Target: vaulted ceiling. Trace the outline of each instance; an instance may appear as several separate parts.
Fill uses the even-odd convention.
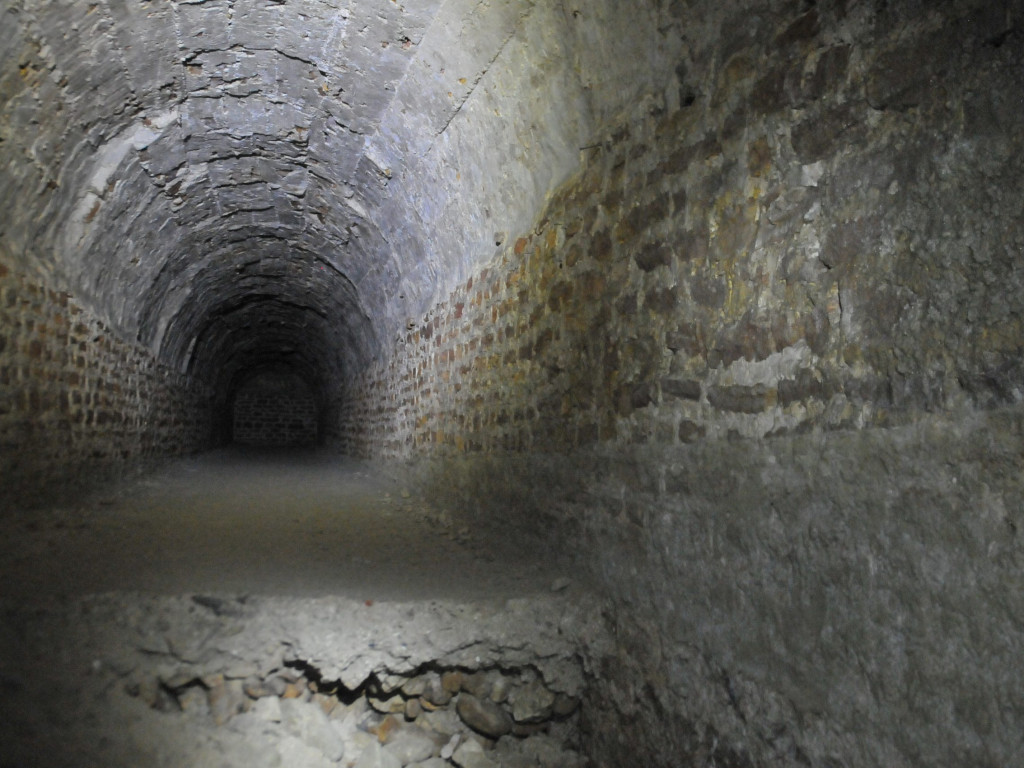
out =
[[[657,33],[658,9],[631,3],[503,0],[5,0],[0,12],[0,247],[91,305],[123,336],[137,339],[170,365],[221,382],[257,365],[285,362],[321,384],[337,382],[384,351],[397,331],[493,253],[506,236],[528,226],[550,188],[579,165],[579,151],[603,120],[641,93],[660,90],[679,35]]]

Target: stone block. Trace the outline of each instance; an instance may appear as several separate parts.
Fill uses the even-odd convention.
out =
[[[749,100],[750,109],[757,115],[767,115],[784,109],[791,105],[794,100],[795,85],[800,73],[789,67],[777,67],[766,72],[757,80],[752,88]]]
[[[461,693],[458,698],[457,711],[460,718],[471,728],[481,734],[490,738],[498,738],[512,731],[513,722],[512,718],[502,706],[487,699],[480,699],[468,693]]]
[[[672,249],[667,242],[659,240],[643,245],[638,252],[634,254],[633,259],[641,271],[649,272],[663,266],[672,266]]]
[[[712,134],[694,143],[681,146],[672,151],[668,156],[657,168],[657,172],[664,175],[676,175],[685,173],[696,163],[705,161],[722,153],[722,148],[717,137]]]
[[[812,73],[804,82],[802,91],[804,96],[810,100],[818,100],[839,92],[844,88],[851,54],[851,46],[843,45],[836,45],[826,49],[820,55]]]
[[[664,396],[680,399],[699,401],[702,393],[702,387],[701,382],[694,380],[662,379],[660,383],[661,389]]]
[[[948,28],[939,30],[916,41],[903,43],[897,47],[878,56],[866,77],[866,96],[871,106],[876,109],[907,109],[919,106],[936,97],[936,86],[942,84],[953,69],[954,60],[948,54],[959,46],[959,34]]]
[[[791,143],[801,163],[812,163],[848,147],[860,140],[864,131],[864,116],[857,113],[853,106],[843,105],[823,110],[821,114],[815,115],[794,126],[791,131]]]
[[[652,287],[644,294],[644,307],[647,311],[657,315],[668,316],[674,313],[679,303],[679,301],[676,289],[665,287]]]
[[[681,443],[693,443],[705,437],[706,433],[706,427],[702,425],[689,420],[684,420],[680,422],[678,430],[678,437]]]
[[[777,392],[762,385],[753,386],[713,386],[708,389],[707,397],[710,404],[716,409],[725,411],[750,414],[759,413],[774,405],[777,396]]]
[[[835,225],[827,235],[819,258],[824,265],[830,268],[840,268],[848,271],[856,268],[858,260],[867,260],[874,255],[878,245],[885,233],[884,222],[879,214],[870,214]]]

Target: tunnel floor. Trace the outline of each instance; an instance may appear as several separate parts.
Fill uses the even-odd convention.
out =
[[[72,504],[10,515],[0,525],[0,766],[349,766],[353,768],[583,766],[579,722],[586,705],[586,678],[580,643],[600,637],[600,610],[589,591],[528,542],[467,528],[457,510],[441,510],[409,489],[390,469],[318,453],[231,448],[185,459]]]
[[[0,560],[0,597],[15,598],[123,590],[171,594],[195,592],[299,596],[341,595],[362,599],[485,598],[544,592],[563,575],[533,547],[506,536],[485,538],[459,521],[458,511],[440,509],[408,490],[397,477],[376,466],[310,450],[281,450],[233,447],[181,460],[143,478],[116,486],[83,502],[9,517],[1,522],[4,545]]]

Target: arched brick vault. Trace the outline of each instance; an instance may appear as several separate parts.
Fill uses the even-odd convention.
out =
[[[269,358],[292,360],[320,389],[336,385],[389,347],[395,333],[492,255],[497,241],[528,226],[548,190],[578,164],[579,151],[599,119],[664,79],[673,35],[658,35],[647,62],[631,61],[625,51],[654,26],[657,12],[613,2],[589,3],[584,13],[562,2],[435,0],[293,0],[285,3],[260,0],[45,2],[9,0],[0,18],[4,102],[0,205],[4,209],[3,237],[12,253],[95,309],[121,336],[143,342],[166,364],[216,385]]]

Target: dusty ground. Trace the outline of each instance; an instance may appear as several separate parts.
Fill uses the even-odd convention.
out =
[[[597,636],[600,612],[584,589],[528,542],[464,528],[458,510],[438,510],[378,468],[325,455],[226,450],[176,462],[155,473],[68,506],[7,514],[0,527],[0,768],[116,767],[318,768],[335,765],[374,768],[459,766],[465,768],[581,766],[576,721],[585,694],[586,673],[578,653],[580,635]],[[476,699],[490,701],[510,730],[488,736],[456,709]],[[450,691],[440,709],[430,700],[444,675],[468,680]]]
[[[362,599],[486,598],[545,592],[560,575],[554,565],[539,558],[535,547],[503,537],[485,540],[459,523],[458,510],[438,510],[374,466],[317,453],[227,449],[173,463],[161,471],[89,499],[82,504],[18,514],[0,520],[0,597],[18,599],[124,590],[164,594],[203,592],[299,596],[341,595]]]

